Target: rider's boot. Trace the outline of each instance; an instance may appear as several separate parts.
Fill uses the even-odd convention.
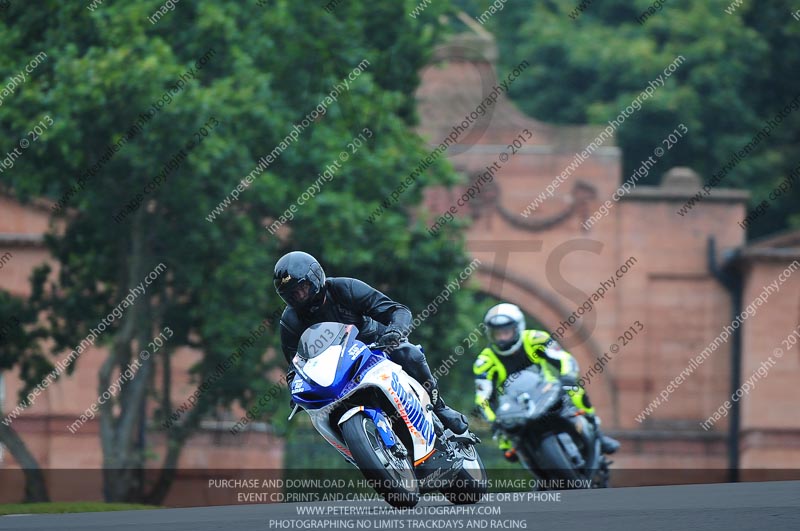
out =
[[[587,418],[591,421],[595,428],[601,444],[601,452],[604,454],[610,455],[616,452],[620,447],[619,441],[606,435],[601,431],[599,418],[595,415],[587,415]]]
[[[614,453],[619,449],[620,445],[619,441],[615,439],[605,435],[602,432],[598,431],[601,443],[601,452],[605,454],[610,455]]]
[[[466,432],[469,426],[465,415],[447,406],[439,394],[438,390],[435,386],[431,394],[432,402],[435,396],[435,402],[433,402],[433,410],[446,429],[450,429],[455,434],[462,434]]]
[[[505,459],[511,462],[518,462],[519,457],[510,439],[508,439],[505,435],[497,433],[496,437],[498,438],[498,447],[503,453]]]

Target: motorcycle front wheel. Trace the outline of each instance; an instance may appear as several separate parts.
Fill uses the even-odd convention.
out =
[[[565,451],[556,435],[547,435],[540,443],[535,453],[537,466],[545,472],[550,479],[572,480],[577,481],[583,477],[574,467],[571,461],[568,459]]]
[[[356,464],[373,489],[383,497],[386,502],[397,508],[408,508],[416,506],[419,501],[419,486],[409,456],[403,457],[396,456],[383,442],[372,419],[364,413],[357,413],[341,425],[342,435]]]

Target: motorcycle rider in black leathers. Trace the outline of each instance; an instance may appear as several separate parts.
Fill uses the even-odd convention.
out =
[[[407,307],[392,300],[384,294],[358,279],[343,277],[327,278],[321,266],[313,256],[301,251],[293,251],[281,257],[275,265],[273,283],[278,294],[287,305],[280,320],[281,341],[283,353],[291,369],[286,381],[291,384],[292,379],[291,362],[296,352],[301,334],[310,326],[317,323],[329,321],[356,325],[359,331],[357,339],[367,344],[375,342],[389,346],[383,348],[389,358],[425,387],[430,396],[433,410],[445,428],[456,434],[463,434],[468,428],[467,418],[444,403],[423,352],[416,346],[406,340],[413,315]]]

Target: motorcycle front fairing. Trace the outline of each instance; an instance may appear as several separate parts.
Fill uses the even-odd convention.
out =
[[[535,442],[554,433],[560,440],[565,449],[573,448],[573,457],[584,461],[582,468],[595,469],[598,465],[598,459],[603,456],[599,451],[599,442],[591,425],[572,403],[558,382],[548,382],[536,371],[526,370],[509,377],[496,412],[496,422],[511,439],[516,447],[525,447],[527,443]],[[521,455],[524,466],[535,473],[536,464],[524,451]],[[574,443],[580,442],[581,451]]]
[[[554,408],[559,402],[562,392],[558,383],[545,381],[537,371],[527,369],[513,375],[503,384],[503,392],[500,397],[496,415],[496,423],[508,432],[513,432],[523,429],[529,423],[543,420],[543,417],[557,415]]]
[[[355,339],[359,330],[353,325],[346,325],[338,323],[320,323],[309,328],[301,337],[297,353],[293,361],[296,373],[291,386],[291,391],[294,402],[307,410],[321,408],[346,395],[354,387],[354,376],[375,360],[370,356],[361,356],[365,352],[370,352],[365,344]]]
[[[423,460],[433,453],[436,437],[431,413],[428,409],[431,400],[423,387],[404,372],[400,366],[390,361],[382,351],[369,349],[365,344],[356,339],[359,330],[354,326],[337,323],[321,323],[306,330],[301,338],[298,353],[292,363],[298,372],[292,382],[292,397],[309,415],[315,427],[326,440],[351,462],[350,453],[341,437],[338,425],[361,410],[373,420],[384,443],[388,447],[398,444],[387,415],[399,415],[411,434],[415,464]],[[367,387],[376,387],[396,408],[387,412],[362,405],[354,407],[335,420],[337,425],[332,425],[330,415],[332,405],[340,403],[354,393]]]

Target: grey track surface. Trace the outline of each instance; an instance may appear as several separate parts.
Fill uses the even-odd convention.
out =
[[[675,531],[704,530],[715,531],[770,530],[791,531],[800,530],[800,481],[788,482],[748,483],[624,488],[601,490],[565,491],[558,493],[561,501],[498,501],[496,497],[473,507],[476,515],[455,515],[455,507],[442,499],[423,499],[416,514],[389,514],[389,506],[382,502],[320,502],[304,504],[271,504],[56,515],[25,515],[0,517],[0,530],[30,530],[199,531],[212,530],[243,531],[277,529],[518,529],[581,529],[619,531]],[[318,516],[298,515],[298,507],[321,507],[330,514]],[[365,508],[388,513],[369,515],[341,514],[345,511]],[[500,515],[477,514],[478,510],[485,512],[499,508]],[[535,493],[521,493],[527,499]]]

